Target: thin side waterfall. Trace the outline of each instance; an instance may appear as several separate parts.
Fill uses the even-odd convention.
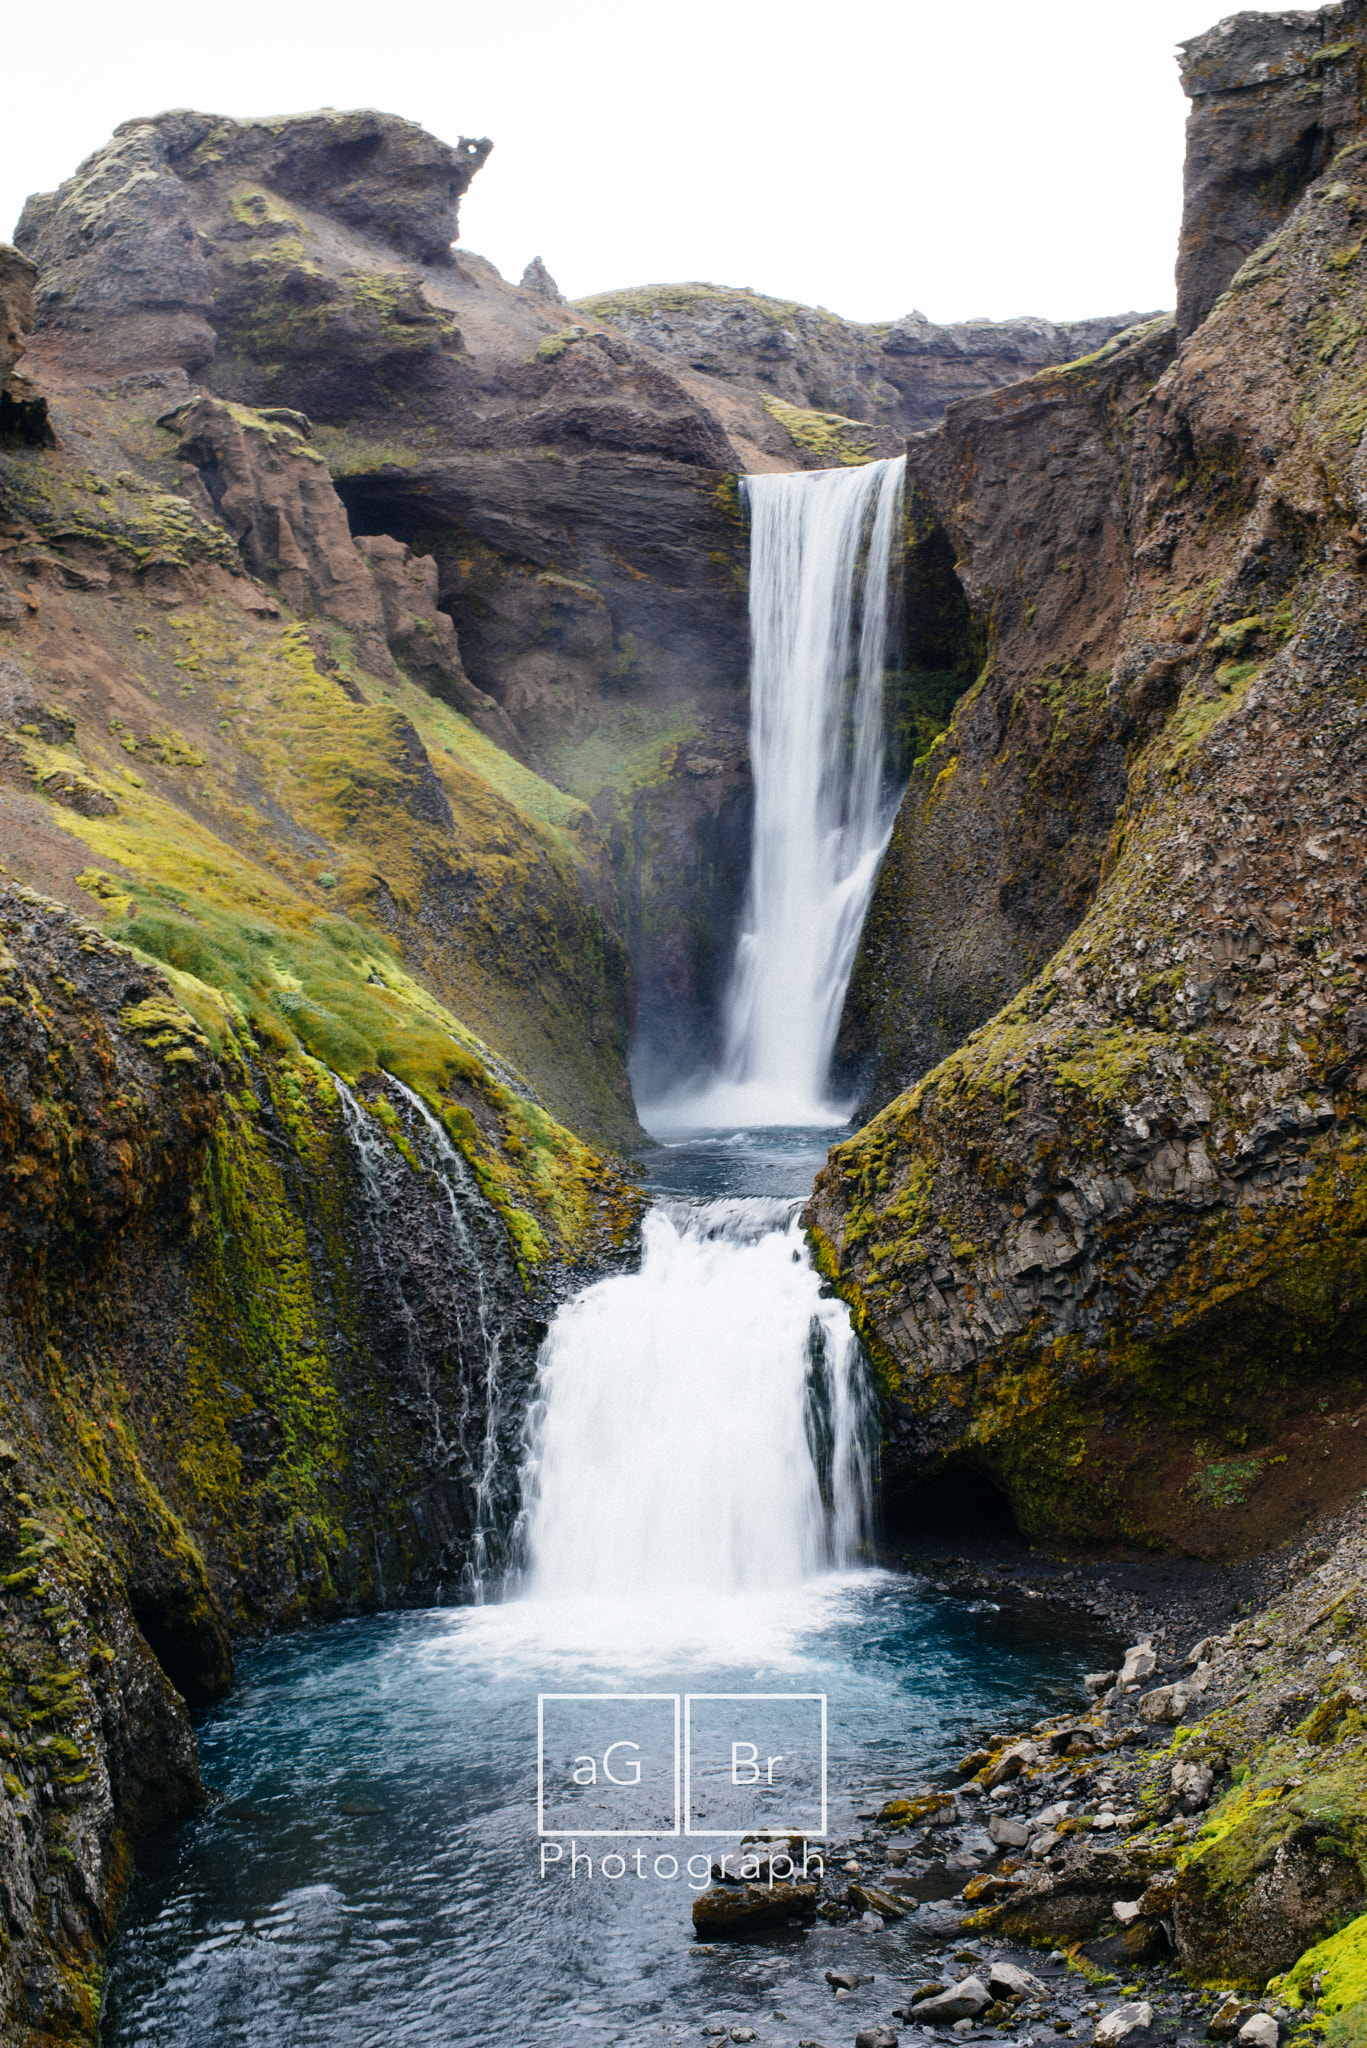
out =
[[[841,1121],[845,1113],[829,1100],[830,1063],[859,935],[896,806],[896,794],[885,787],[883,705],[888,646],[890,565],[900,526],[905,458],[848,469],[746,477],[743,486],[751,515],[751,757],[755,796],[753,844],[746,913],[726,1000],[724,1051],[717,1081],[689,1106],[689,1122],[756,1126]]]
[[[732,1199],[697,1208],[661,1203],[646,1218],[641,1270],[597,1283],[560,1310],[543,1346],[523,1477],[526,1590],[557,1601],[667,1599],[694,1589],[716,1598],[793,1586],[822,1569],[851,1563],[866,1532],[871,1478],[870,1410],[856,1342],[843,1304],[822,1298],[792,1202]]]
[[[404,1366],[419,1387],[427,1422],[426,1462],[459,1491],[462,1521],[469,1525],[458,1579],[463,1596],[479,1604],[502,1576],[514,1463],[513,1422],[503,1382],[504,1325],[486,1271],[491,1249],[472,1226],[484,1206],[468,1165],[425,1103],[395,1076],[384,1077],[407,1110],[405,1137],[432,1197],[418,1208],[414,1171],[375,1116],[335,1074],[333,1078],[366,1205],[370,1257]]]

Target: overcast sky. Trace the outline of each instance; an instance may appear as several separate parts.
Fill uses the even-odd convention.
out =
[[[368,0],[238,0],[227,10],[172,0],[70,0],[8,10],[4,38],[6,116],[0,127],[0,233],[9,233],[27,192],[53,188],[124,119],[181,105],[238,115],[369,105],[411,117],[446,139],[489,134],[497,147],[463,206],[462,241],[515,279],[538,252],[569,296],[647,281],[697,279],[752,287],[872,320],[919,308],[936,320],[1035,313],[1061,317],[1172,305],[1184,114],[1173,49],[1219,17],[1215,0],[840,0],[817,9],[807,0],[517,0],[413,0],[383,8]]]

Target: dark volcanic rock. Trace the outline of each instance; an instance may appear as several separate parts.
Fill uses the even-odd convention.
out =
[[[1363,129],[1362,69],[1365,16],[1362,0],[1343,0],[1314,12],[1236,13],[1181,46],[1182,85],[1193,104],[1187,127],[1183,224],[1177,264],[1178,332],[1184,338],[1202,322],[1243,263],[1283,224],[1308,186]]]
[[[1072,323],[1027,318],[998,322],[980,319],[939,326],[916,311],[891,323],[854,323],[828,311],[739,289],[701,284],[643,286],[580,300],[575,307],[670,360],[680,374],[723,381],[730,391],[778,401],[780,406],[841,416],[847,424],[865,422],[896,435],[933,426],[951,402],[1020,380],[1042,367],[1092,353],[1125,329],[1153,316],[1135,312]],[[803,422],[778,411],[777,422],[789,432],[789,466],[812,460],[803,440]],[[747,432],[762,440],[766,432],[761,418],[750,419]],[[885,447],[869,440],[869,453],[895,453],[891,440]]]
[[[916,632],[928,638],[942,613],[941,645],[951,647],[957,607],[968,598],[975,648],[991,649],[987,666],[943,739],[916,765],[872,899],[847,1000],[840,1050],[842,1067],[870,1110],[887,1101],[991,1016],[1059,945],[1092,900],[1105,847],[1126,788],[1126,746],[1145,710],[1174,692],[1185,649],[1175,643],[1153,663],[1137,696],[1108,693],[1133,569],[1124,513],[1134,456],[1130,421],[1174,354],[1172,323],[1155,322],[1112,344],[1095,359],[953,407],[943,429],[909,442],[910,564],[914,572],[924,531],[948,537],[958,580],[908,592]]]
[[[1354,223],[1367,198],[1367,145],[1343,153],[1165,371],[1161,330],[1081,375],[1100,379],[1085,404],[1059,402],[1080,372],[1049,376],[964,409],[912,456],[961,551],[961,574],[992,653],[982,680],[911,793],[899,832],[943,849],[940,867],[894,859],[873,966],[892,981],[900,939],[922,1046],[934,1027],[921,953],[935,891],[983,874],[969,903],[1030,901],[1042,853],[1058,865],[1034,899],[1045,954],[1074,845],[1077,911],[1100,865],[1101,888],[1075,931],[1015,1000],[830,1158],[808,1211],[828,1270],[848,1297],[884,1372],[904,1471],[952,1453],[997,1478],[1023,1527],[1058,1541],[1237,1542],[1238,1516],[1208,1530],[1188,1486],[1206,1440],[1266,1443],[1286,1414],[1339,1383],[1362,1340],[1367,927],[1358,879],[1367,845],[1367,622],[1361,566],[1362,243]],[[1320,1485],[1304,1451],[1262,1534],[1296,1525],[1298,1487]],[[1015,780],[1014,813],[994,819],[982,799]],[[1030,447],[1031,415],[1051,421],[1049,444]],[[1005,455],[1020,419],[1020,472]],[[1105,812],[1124,801],[1108,846]]]

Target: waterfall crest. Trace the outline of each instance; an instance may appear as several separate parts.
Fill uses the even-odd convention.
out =
[[[719,1597],[795,1585],[825,1567],[850,1563],[865,1533],[870,1487],[870,1410],[857,1347],[843,1303],[823,1299],[792,1202],[728,1200],[697,1207],[661,1203],[646,1218],[641,1270],[597,1283],[560,1310],[542,1348],[538,1395],[530,1413],[523,1487],[528,1592],[555,1600],[656,1598],[695,1588]]]
[[[809,1125],[842,1121],[847,1112],[829,1101],[828,1077],[841,1011],[867,905],[896,808],[883,779],[883,702],[889,619],[889,567],[900,523],[905,457],[848,469],[746,477],[742,483],[751,514],[751,757],[755,796],[754,834],[747,905],[726,1001],[724,1050],[717,1079],[686,1107],[687,1121],[700,1125]]]

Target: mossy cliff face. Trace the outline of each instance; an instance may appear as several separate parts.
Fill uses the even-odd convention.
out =
[[[414,973],[561,1119],[613,1143],[636,1136],[625,1070],[631,999],[629,960],[616,932],[610,855],[589,809],[529,772],[465,715],[497,720],[438,633],[420,670],[407,652],[422,635],[423,597],[390,609],[367,561],[353,546],[327,472],[295,425],[202,399],[169,406],[155,383],[112,401],[68,388],[51,402],[60,446],[0,448],[0,497],[9,530],[0,536],[0,722],[7,734],[0,771],[8,873],[124,928],[137,921],[146,949],[213,980],[269,992],[272,982],[246,932],[259,928],[277,954],[280,1002],[325,959],[312,936],[320,926],[353,933],[357,960],[387,942],[392,970]],[[402,580],[409,557],[396,543],[381,571]],[[240,541],[214,516],[206,469]]]
[[[597,1156],[497,1079],[459,1024],[400,974],[382,945],[357,961],[343,939],[331,964],[342,979],[369,965],[348,1015],[352,1042],[327,1049],[355,1085],[347,1092],[317,1056],[321,982],[270,1016],[245,985],[158,972],[145,955],[32,893],[0,893],[0,1168],[6,1187],[0,1243],[0,1533],[4,1650],[0,1673],[0,1867],[9,1937],[0,1960],[0,2025],[8,2042],[90,2038],[98,1995],[98,1958],[125,1878],[130,1834],[200,1795],[187,1707],[229,1683],[233,1632],[369,1607],[455,1598],[474,1573],[500,1567],[518,1431],[544,1320],[558,1291],[618,1251],[640,1204]],[[287,980],[285,945],[261,929],[253,942]]]
[[[1060,1543],[1171,1543],[1216,1552],[1259,1541],[1322,1491],[1312,1460],[1281,1440],[1312,1395],[1335,1405],[1360,1356],[1367,1291],[1364,1281],[1367,928],[1360,885],[1367,798],[1367,624],[1359,521],[1362,353],[1367,320],[1358,218],[1367,201],[1367,150],[1341,155],[1153,385],[1141,378],[1125,432],[1124,491],[1100,517],[1119,526],[1108,597],[1102,546],[1051,576],[1014,578],[1006,538],[992,555],[995,664],[942,745],[947,794],[1004,773],[1009,728],[999,728],[1000,758],[966,745],[998,665],[1047,623],[1040,673],[1056,647],[1104,674],[1095,715],[1128,737],[1126,793],[1095,902],[1045,968],[992,1020],[830,1158],[808,1212],[826,1268],[849,1299],[884,1374],[892,1406],[893,1459],[907,1476],[946,1455],[975,1464],[1003,1485],[1024,1528]],[[1213,1524],[1199,1511],[1211,1469],[1245,1457],[1248,1501]],[[1025,537],[1019,559],[1043,567],[1052,537],[1047,527]],[[998,403],[1028,407],[1028,385]]]

